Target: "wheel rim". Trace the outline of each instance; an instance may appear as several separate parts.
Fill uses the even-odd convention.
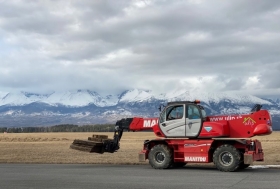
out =
[[[161,163],[160,164],[164,162],[165,158],[165,154],[161,152],[157,152],[155,155],[155,159],[157,163]]]
[[[220,154],[220,159],[219,157],[220,163],[221,163],[225,166],[230,166],[233,162],[233,156],[230,152],[226,151],[227,152],[224,152]]]

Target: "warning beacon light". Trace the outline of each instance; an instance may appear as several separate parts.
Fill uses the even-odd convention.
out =
[[[193,103],[198,104],[200,103],[200,100],[197,100],[197,99],[193,101]]]

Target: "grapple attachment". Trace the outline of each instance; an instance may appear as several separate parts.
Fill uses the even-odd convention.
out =
[[[115,129],[113,139],[109,139],[107,135],[92,135],[92,137],[88,137],[88,140],[83,140],[75,139],[71,145],[70,146],[71,149],[93,153],[101,153],[101,154],[105,152],[113,153],[117,151],[120,147],[119,143],[121,139],[123,132],[123,130],[129,130],[129,126],[133,119],[132,118],[128,118],[126,119],[119,120],[116,122]]]
[[[107,148],[106,148],[109,144],[114,143],[114,139],[109,139],[107,135],[92,135],[92,137],[88,137],[88,140],[85,140],[75,139],[71,145],[70,146],[71,149],[88,152],[93,153],[103,153],[107,151],[108,152]]]

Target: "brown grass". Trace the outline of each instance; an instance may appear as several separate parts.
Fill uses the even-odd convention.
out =
[[[116,153],[111,154],[111,153],[98,154],[82,152],[70,149],[69,147],[74,139],[86,139],[93,134],[103,134],[108,135],[111,139],[114,133],[30,133],[21,133],[19,134],[7,133],[8,134],[0,133],[0,146],[1,152],[0,159],[0,163],[73,163],[96,164],[140,164],[138,161],[138,152],[142,149],[143,141],[146,139],[152,139],[156,137],[153,133],[145,132],[125,132],[121,141],[121,149]],[[272,134],[267,136],[255,137],[261,141],[265,154],[265,162],[255,162],[254,165],[265,164],[280,164],[280,154],[278,150],[280,150],[279,144],[280,140],[280,132],[275,132]],[[147,162],[143,163],[144,164],[149,163]]]

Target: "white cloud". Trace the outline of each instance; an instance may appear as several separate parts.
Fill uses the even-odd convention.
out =
[[[138,88],[154,90],[160,92],[166,92],[175,87],[180,88],[185,87],[213,92],[222,91],[241,91],[252,94],[261,95],[279,95],[280,87],[280,82],[277,78],[280,73],[280,40],[278,19],[280,11],[280,1],[263,1],[256,4],[253,0],[243,1],[209,1],[205,0],[193,1],[167,1],[161,0],[151,1],[147,0],[115,1],[96,0],[76,1],[29,1],[12,0],[1,3],[0,12],[0,55],[2,59],[0,63],[0,91],[21,90],[37,92],[55,90],[89,89],[104,93],[116,93],[125,89]]]

